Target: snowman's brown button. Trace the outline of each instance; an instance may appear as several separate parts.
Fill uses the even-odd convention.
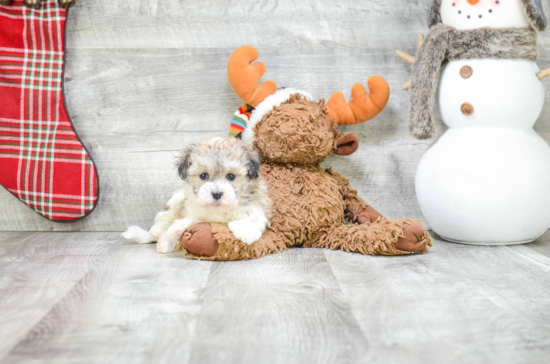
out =
[[[461,77],[467,79],[465,78],[469,78],[473,73],[473,69],[469,66],[465,66],[461,68],[460,73]]]
[[[472,105],[468,103],[463,103],[461,107],[461,110],[464,115],[469,116],[473,114],[474,110],[473,106]]]

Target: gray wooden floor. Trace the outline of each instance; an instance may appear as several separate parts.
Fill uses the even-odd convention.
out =
[[[186,259],[181,254],[157,255],[153,245],[135,245],[124,242],[117,233],[0,233],[0,363],[13,363],[355,363],[550,363],[550,233],[531,245],[503,247],[474,247],[436,241],[428,254],[398,257],[375,257],[317,249],[295,249],[254,261],[213,263]]]

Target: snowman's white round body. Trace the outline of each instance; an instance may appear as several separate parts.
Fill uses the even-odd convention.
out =
[[[417,198],[424,217],[432,229],[446,240],[474,244],[509,244],[530,242],[541,236],[550,226],[550,146],[532,129],[543,108],[545,97],[543,86],[535,74],[540,70],[535,63],[524,60],[475,59],[448,62],[442,72],[439,87],[439,107],[444,123],[450,127],[424,155],[417,170],[416,181]],[[491,5],[495,0],[480,1],[473,7],[464,0],[443,0],[441,9],[442,23],[462,30],[488,26],[499,27],[529,27],[528,21],[522,10],[520,0],[498,1],[504,5],[497,9]],[[483,15],[493,14],[483,22]]]

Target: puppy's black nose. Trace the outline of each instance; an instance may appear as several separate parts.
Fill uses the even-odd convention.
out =
[[[221,192],[214,192],[216,193],[212,193],[213,198],[216,200],[218,200],[222,197],[223,193]]]

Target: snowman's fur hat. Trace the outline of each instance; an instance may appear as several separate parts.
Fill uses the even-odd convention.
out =
[[[523,3],[525,12],[533,29],[539,31],[543,31],[547,27],[548,23],[547,19],[544,13],[542,4],[540,0],[521,0]],[[440,12],[442,0],[434,0],[431,7],[429,14],[428,23],[430,28],[435,25],[441,23],[441,16]]]

